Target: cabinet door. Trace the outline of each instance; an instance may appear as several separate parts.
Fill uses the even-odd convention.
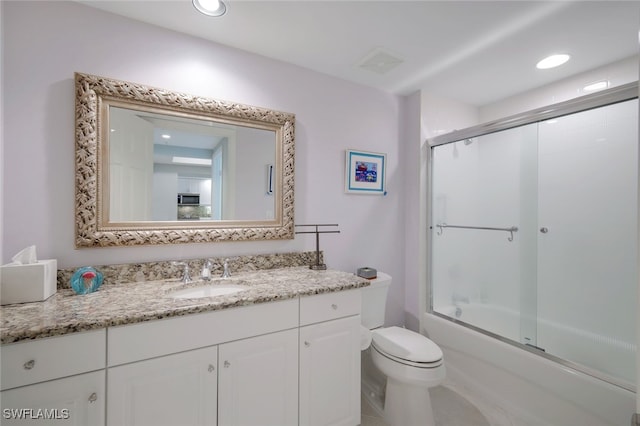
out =
[[[52,425],[99,426],[105,424],[105,374],[104,370],[17,388],[1,392],[2,417],[0,423],[4,425]]]
[[[219,425],[238,426],[277,426],[298,425],[298,329],[292,329],[220,345],[219,400]]]
[[[190,180],[191,179],[178,177],[177,181],[178,183],[178,193],[190,193]]]
[[[198,192],[200,195],[200,205],[211,205],[212,185],[212,179],[199,179]]]
[[[217,399],[217,347],[214,346],[114,367],[108,369],[108,393],[107,424],[115,426],[162,426],[216,425]]]
[[[351,426],[360,424],[360,321],[360,315],[306,326],[300,328],[300,426],[332,425]]]

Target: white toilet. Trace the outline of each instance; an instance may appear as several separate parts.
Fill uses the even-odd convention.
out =
[[[433,342],[421,334],[399,327],[383,328],[387,294],[392,278],[388,275],[378,271],[376,279],[371,280],[370,286],[362,288],[362,314],[363,336],[363,364],[362,385],[365,396],[374,407],[382,411],[385,421],[392,426],[433,426],[434,422],[428,388],[442,384],[445,377],[445,369],[442,350]],[[385,390],[380,389],[380,371],[386,378]]]

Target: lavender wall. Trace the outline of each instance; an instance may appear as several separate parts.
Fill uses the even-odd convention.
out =
[[[2,2],[3,71],[3,181],[2,260],[4,264],[21,248],[35,243],[39,258],[57,258],[59,267],[197,257],[314,250],[314,237],[302,234],[293,240],[270,242],[251,242],[75,250],[74,245],[74,100],[73,73],[79,71],[189,93],[296,113],[296,156],[295,223],[339,223],[341,233],[322,236],[321,245],[329,268],[351,271],[366,264],[395,276],[387,311],[387,323],[401,324],[404,316],[404,173],[400,163],[402,159],[400,126],[403,104],[398,97],[267,58],[127,19],[72,2]],[[344,194],[344,151],[349,148],[388,153],[387,197]]]

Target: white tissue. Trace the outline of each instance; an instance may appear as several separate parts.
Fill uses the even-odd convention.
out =
[[[12,263],[17,265],[32,264],[37,263],[36,246],[32,245],[22,250],[12,257]]]

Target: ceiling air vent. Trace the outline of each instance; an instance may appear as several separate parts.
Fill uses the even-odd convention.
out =
[[[367,55],[359,62],[358,67],[380,74],[385,74],[402,63],[403,60],[384,50],[385,49],[378,48]]]

